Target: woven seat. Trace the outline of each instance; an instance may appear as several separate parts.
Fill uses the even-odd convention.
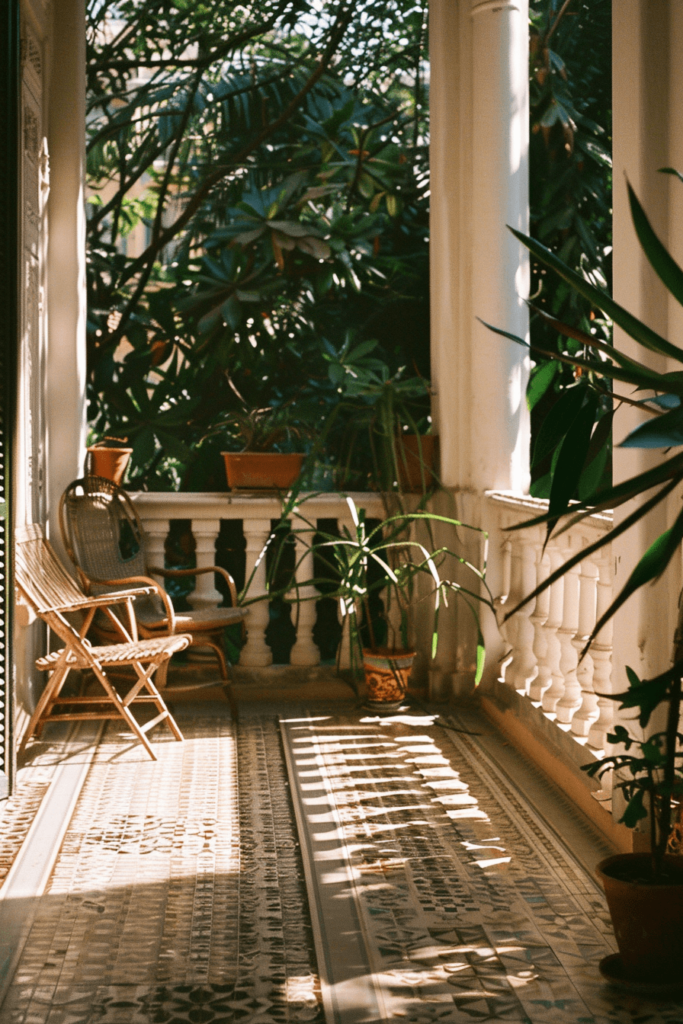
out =
[[[128,494],[112,482],[99,477],[89,476],[71,483],[62,496],[60,508],[60,524],[65,547],[76,567],[83,588],[88,594],[114,593],[122,586],[140,585],[150,581],[150,574],[164,578],[176,579],[208,572],[222,575],[227,584],[232,607],[175,612],[166,592],[157,586],[157,593],[136,602],[135,611],[140,635],[147,638],[181,632],[191,636],[191,645],[208,647],[214,652],[233,714],[237,719],[237,708],[231,688],[223,636],[226,626],[242,622],[249,612],[237,605],[237,591],[232,577],[221,567],[173,570],[147,565],[142,523]],[[94,625],[102,640],[108,640],[111,632],[109,624],[98,617]],[[158,676],[158,687],[163,690],[166,679],[166,665]]]
[[[134,599],[148,600],[160,588],[154,581],[110,595],[86,595],[68,574],[36,525],[17,530],[15,552],[15,573],[19,596],[54,632],[66,646],[37,659],[36,666],[50,675],[20,745],[20,753],[33,734],[39,734],[46,722],[87,719],[123,719],[154,760],[156,756],[146,734],[156,725],[164,721],[178,741],[183,737],[153,681],[154,673],[167,663],[172,654],[189,646],[192,637],[182,634],[145,640],[138,638],[133,606]],[[72,669],[91,670],[102,693],[62,697],[63,687]],[[122,642],[96,647],[84,638],[98,610],[110,618],[112,629],[122,637]],[[114,665],[133,666],[136,678],[125,695],[120,696],[108,677],[106,669]],[[154,705],[158,715],[143,725],[138,724],[129,707],[133,705]],[[126,607],[129,628],[112,612],[112,606]],[[78,628],[72,620],[80,614],[83,620]]]

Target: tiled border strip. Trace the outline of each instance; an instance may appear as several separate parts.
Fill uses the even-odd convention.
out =
[[[70,738],[69,746],[76,745],[80,748],[78,761],[70,764],[68,759],[69,747],[64,749],[65,762],[57,766],[51,783],[21,848],[0,890],[0,1009],[4,1000],[32,924],[38,900],[42,894],[49,878],[77,801],[90,768],[104,724],[88,723],[80,724]]]
[[[330,820],[323,823],[316,822],[316,838],[320,844],[322,834],[326,832],[338,842],[339,856],[334,858],[316,859],[312,831],[308,825],[300,773],[297,769],[290,733],[291,725],[313,723],[316,719],[310,715],[302,719],[289,719],[278,716],[293,805],[299,837],[325,1015],[328,1024],[365,1020],[376,1021],[387,1019],[381,992],[375,986],[356,901],[356,887],[349,867],[350,859],[345,853],[345,842],[340,838],[342,823],[335,808],[334,799],[330,800]],[[309,770],[304,773],[308,780],[309,794],[329,793],[330,789],[323,773],[318,774],[317,786],[314,781],[316,772]]]

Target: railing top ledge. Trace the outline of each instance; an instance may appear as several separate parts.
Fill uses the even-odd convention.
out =
[[[282,510],[282,500],[278,494],[253,492],[132,492],[131,496],[143,518],[153,518],[198,519],[202,518],[229,519],[278,518]],[[308,518],[327,518],[346,517],[349,513],[346,501],[347,493],[328,492],[324,493],[301,493],[298,504],[303,515]],[[365,508],[369,516],[384,516],[381,494],[374,492],[351,492],[348,494],[359,508]]]
[[[487,499],[493,503],[502,507],[509,511],[515,511],[521,516],[531,517],[541,515],[548,509],[548,500],[535,498],[529,495],[523,495],[510,491],[502,491],[492,490],[485,492]],[[599,530],[606,531],[613,526],[613,512],[609,510],[604,512],[593,514],[585,520],[585,525],[590,525]]]

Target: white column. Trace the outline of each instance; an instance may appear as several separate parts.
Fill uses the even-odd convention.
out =
[[[298,532],[295,536],[296,580],[300,585],[296,588],[300,599],[297,607],[292,607],[292,619],[297,623],[297,639],[290,652],[290,664],[300,666],[312,666],[320,664],[320,651],[313,639],[313,630],[317,616],[316,599],[320,594],[313,585],[305,585],[307,580],[311,580],[314,575],[314,560],[310,544],[313,534],[307,534],[302,537]]]
[[[557,722],[565,724],[570,723],[574,713],[581,703],[581,688],[577,676],[578,656],[573,640],[578,628],[579,610],[580,566],[576,565],[563,576],[564,585],[563,618],[558,633],[561,647],[560,670],[563,680],[563,691],[555,707]],[[574,546],[567,546],[563,551],[563,561],[568,560],[575,552]]]
[[[524,349],[491,333],[476,320],[477,316],[524,338],[528,330],[528,315],[521,297],[528,294],[528,260],[526,252],[506,229],[506,223],[525,232],[528,228],[528,1],[432,0],[430,7],[430,95],[432,376],[436,391],[434,413],[441,443],[441,475],[444,485],[480,491],[487,489],[510,489],[523,494],[528,486],[529,421],[525,398],[528,364]],[[482,414],[482,395],[486,395],[486,413]]]
[[[526,693],[530,683],[535,677],[537,665],[533,648],[534,642],[534,627],[530,618],[533,611],[533,603],[526,603],[511,619],[508,634],[512,641],[513,649],[513,657],[505,672],[505,684],[517,690]],[[525,531],[521,533],[513,533],[511,540],[511,588],[506,604],[509,608],[513,608],[534,589],[536,581],[536,531]]]
[[[147,565],[154,568],[165,568],[165,544],[170,526],[170,519],[144,519],[143,524],[145,535],[145,552]],[[163,577],[153,574],[153,578],[165,588],[166,582]]]
[[[220,529],[220,519],[192,519],[192,529],[196,546],[195,550],[196,564],[199,569],[216,565],[216,556],[215,547]],[[217,608],[223,598],[215,585],[215,574],[205,573],[196,577],[196,583],[194,589],[187,597],[192,609]]]
[[[249,606],[249,615],[246,621],[247,631],[247,641],[241,652],[239,665],[253,667],[265,667],[273,663],[272,652],[265,639],[265,632],[269,622],[269,603],[267,599],[266,552],[266,545],[271,532],[271,519],[252,519],[244,518],[243,525],[246,542],[246,582],[245,586],[247,598],[262,598]]]
[[[84,176],[85,148],[85,35],[86,16],[84,0],[54,0],[48,95],[48,139],[50,166],[50,190],[48,203],[47,296],[47,320],[48,330],[46,387],[47,467],[48,481],[47,488],[51,540],[62,548],[57,518],[60,496],[68,484],[81,473],[85,451],[86,423],[86,290]]]
[[[596,623],[596,602],[598,567],[591,561],[583,561],[581,565],[580,579],[579,622],[577,632],[573,642],[578,655],[580,656]],[[591,724],[598,718],[597,701],[593,686],[594,662],[590,649],[578,665],[577,675],[581,690],[581,702],[572,719],[571,732],[579,736],[588,736]]]
[[[546,658],[549,672],[550,684],[542,696],[542,707],[545,712],[554,713],[557,702],[564,691],[564,681],[560,667],[560,661],[562,652],[558,632],[563,620],[564,594],[564,579],[558,579],[550,588],[549,613],[544,625],[547,648]],[[556,571],[564,561],[562,552],[554,542],[550,542],[547,548],[550,561],[550,574]]]
[[[598,750],[604,750],[606,746],[606,736],[613,725],[615,703],[608,698],[600,695],[612,693],[611,666],[613,623],[611,619],[599,632],[591,648],[594,668],[593,673],[593,689],[597,696],[598,718],[592,724],[588,734],[588,745]],[[596,608],[596,622],[600,619],[612,601],[612,553],[608,547],[602,554],[598,562],[599,572]]]

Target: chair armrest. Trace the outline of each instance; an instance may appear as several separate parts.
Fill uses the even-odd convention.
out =
[[[157,581],[145,576],[136,576],[115,580],[91,580],[90,582],[99,585],[118,587],[122,585],[138,583],[145,586],[130,591],[122,590],[99,596],[96,600],[104,603],[115,604],[129,596],[149,595],[154,592],[159,596],[163,604],[169,625],[169,635],[174,635],[176,626],[175,613],[169,597],[166,591]]]
[[[238,603],[237,592],[235,583],[232,577],[224,568],[217,566],[182,569],[165,569],[149,567],[149,571],[166,578],[174,578],[211,573],[217,573],[223,576],[227,584],[230,594],[233,607],[237,607]]]
[[[84,596],[82,600],[77,602],[71,602],[67,605],[55,606],[52,610],[59,612],[67,612],[96,607],[104,607],[108,605],[120,603],[129,598],[147,595],[153,592],[153,588],[149,586],[118,591],[112,594],[108,594]]]

